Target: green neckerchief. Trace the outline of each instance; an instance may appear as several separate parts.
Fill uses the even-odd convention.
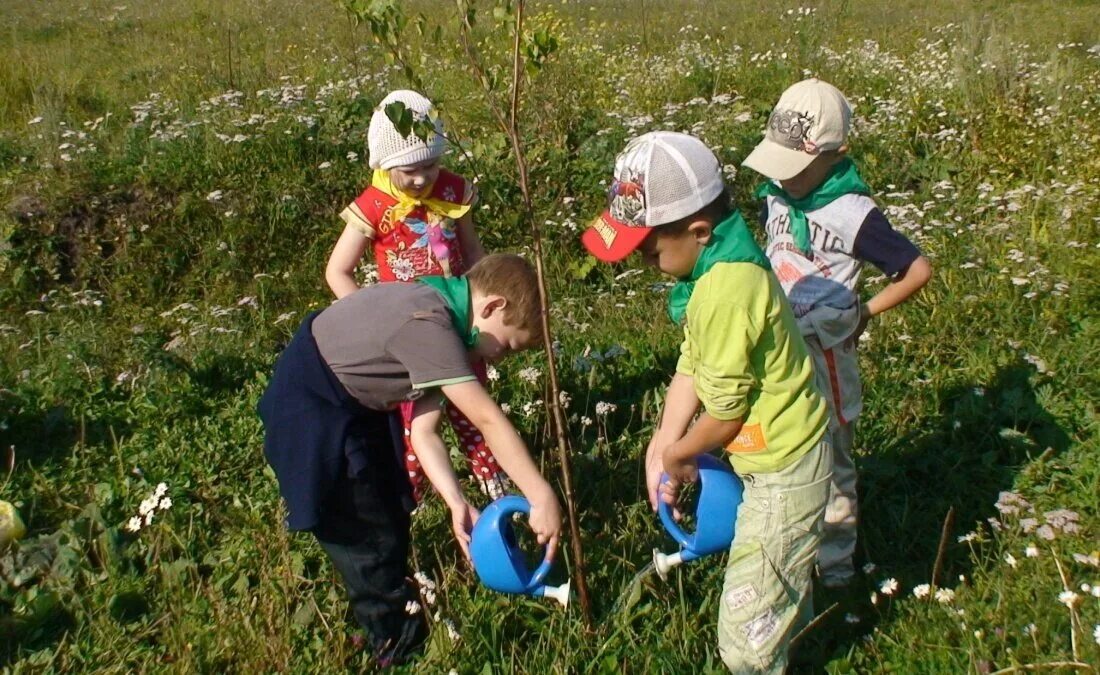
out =
[[[439,293],[445,301],[450,312],[453,326],[467,348],[476,347],[479,330],[473,327],[471,321],[471,295],[469,281],[464,277],[422,276],[415,280],[431,287]]]
[[[688,277],[680,279],[671,289],[668,300],[668,314],[675,324],[681,324],[696,282],[718,262],[746,262],[758,265],[767,271],[771,269],[768,259],[753,238],[744,220],[738,211],[734,210],[731,215],[714,227],[708,244],[702,249],[691,273]]]
[[[861,178],[853,161],[849,158],[844,158],[832,167],[824,182],[808,195],[800,199],[796,199],[787,194],[782,187],[771,181],[761,184],[754,193],[757,198],[772,196],[779,197],[787,204],[792,235],[795,244],[803,254],[812,257],[811,239],[808,222],[805,212],[822,208],[843,195],[854,194],[871,195],[871,190]]]

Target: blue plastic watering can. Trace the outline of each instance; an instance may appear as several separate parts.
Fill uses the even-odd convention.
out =
[[[674,520],[671,506],[659,500],[658,512],[664,528],[681,546],[681,550],[672,554],[664,554],[657,549],[653,550],[654,566],[661,578],[665,579],[670,568],[706,555],[728,550],[734,538],[738,505],[742,502],[743,484],[726,463],[708,454],[697,456],[699,491],[695,514],[696,531],[689,535]],[[662,483],[669,481],[667,474],[662,474]]]
[[[549,586],[541,583],[551,569],[552,561],[544,560],[533,572],[529,570],[523,553],[518,547],[512,525],[512,516],[517,513],[529,514],[531,507],[525,498],[513,494],[496,499],[481,513],[471,533],[470,551],[475,571],[484,585],[498,592],[553,598],[567,608],[571,583],[566,583],[561,586]]]

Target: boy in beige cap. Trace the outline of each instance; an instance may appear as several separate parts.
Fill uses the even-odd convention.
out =
[[[815,78],[792,85],[782,94],[769,119],[764,138],[743,163],[770,179],[757,189],[755,196],[766,199],[760,216],[767,233],[767,255],[788,298],[813,357],[817,384],[829,403],[830,417],[829,431],[834,452],[833,479],[818,563],[821,580],[828,588],[847,585],[854,576],[853,558],[857,533],[857,485],[852,453],[853,426],[862,406],[856,345],[869,319],[904,302],[927,283],[931,274],[930,264],[906,237],[894,230],[875,203],[847,152],[852,106],[837,88]],[[871,262],[892,281],[865,303],[861,303],[857,289],[864,262]]]

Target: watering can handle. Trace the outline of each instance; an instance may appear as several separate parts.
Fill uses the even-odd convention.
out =
[[[689,550],[693,548],[693,544],[692,537],[685,532],[674,520],[672,512],[672,508],[658,496],[658,512],[663,525],[667,532],[685,549]],[[661,481],[662,484],[668,482],[668,475],[662,472]]]
[[[530,503],[526,499],[516,496],[502,497],[501,504],[502,519],[510,517],[513,513],[522,513],[529,516],[531,508]],[[551,569],[552,565],[552,560],[544,558],[542,562],[533,572],[528,585],[528,590],[532,590],[542,584],[543,579],[547,576]]]

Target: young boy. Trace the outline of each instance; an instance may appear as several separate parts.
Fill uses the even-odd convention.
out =
[[[662,500],[674,505],[679,486],[696,478],[696,456],[723,447],[744,485],[744,500],[737,513],[737,528],[725,574],[718,616],[719,651],[732,672],[783,672],[791,639],[812,616],[811,578],[828,490],[831,452],[824,438],[828,409],[813,384],[812,364],[782,290],[739,213],[731,208],[717,158],[695,137],[671,132],[653,132],[632,140],[617,160],[607,210],[582,237],[587,249],[600,260],[614,262],[639,249],[645,262],[680,280],[669,294],[669,315],[685,329],[677,369],[668,388],[662,418],[646,452],[646,474],[650,503],[655,509],[662,469],[671,479],[660,488]]]
[[[834,451],[833,480],[818,565],[822,583],[828,587],[844,587],[853,579],[857,524],[856,472],[852,457],[853,425],[863,406],[855,346],[869,319],[907,300],[930,280],[931,266],[908,239],[894,230],[872,199],[853,162],[845,156],[852,109],[842,93],[832,85],[813,78],[792,85],[782,95],[770,117],[764,138],[743,163],[770,179],[757,190],[757,196],[766,198],[762,214],[768,238],[767,254],[789,300],[812,355],[819,389],[826,395],[830,411],[829,433]],[[865,260],[877,266],[892,282],[863,305],[856,290]]]
[[[438,430],[443,396],[460,409],[496,449],[499,461],[531,503],[530,525],[552,558],[560,530],[560,509],[554,492],[538,471],[519,435],[476,379],[468,352],[491,362],[535,344],[540,334],[540,305],[535,273],[531,265],[516,255],[490,255],[475,264],[464,278],[423,277],[416,283],[377,284],[357,291],[306,319],[280,357],[258,408],[265,427],[265,455],[274,469],[289,512],[288,528],[311,531],[345,581],[354,613],[368,635],[380,664],[399,662],[416,650],[426,637],[426,627],[413,590],[406,583],[412,491],[403,464],[401,422],[394,412],[402,401],[416,401],[411,430],[415,450],[427,476],[451,510],[452,529],[459,545],[468,558],[469,534],[478,513],[463,496]]]

